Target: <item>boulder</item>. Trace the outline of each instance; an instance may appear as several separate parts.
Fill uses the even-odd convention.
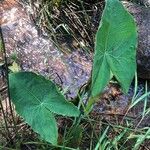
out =
[[[137,58],[137,62],[138,76],[143,79],[150,79],[150,8],[127,2],[123,2],[124,5],[128,10],[134,17],[136,21],[138,28],[138,41]]]

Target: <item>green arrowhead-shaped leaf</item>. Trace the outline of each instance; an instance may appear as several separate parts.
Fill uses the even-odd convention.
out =
[[[67,102],[63,95],[60,93],[54,83],[48,80],[41,76],[31,72],[17,72],[19,73],[14,73],[9,75],[10,89],[10,95],[12,100],[15,105],[16,110],[25,120],[32,128],[34,131],[40,134],[42,138],[49,142],[53,144],[57,144],[58,133],[57,132],[57,127],[55,119],[53,113],[70,116],[78,116],[79,114],[79,110],[71,103]]]
[[[106,4],[105,7],[100,24],[99,28],[96,35],[96,42],[93,68],[92,75],[92,97],[97,96],[103,89],[107,84],[109,82],[111,73],[115,76],[120,83],[122,88],[124,92],[127,92],[129,88],[131,82],[134,76],[135,71],[136,67],[136,54],[137,38],[137,34],[136,25],[133,18],[132,17],[125,9],[121,3],[117,0],[106,0]]]

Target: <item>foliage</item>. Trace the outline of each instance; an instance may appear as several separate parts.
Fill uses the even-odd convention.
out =
[[[99,95],[103,90],[109,81],[113,74],[115,77],[119,82],[124,92],[127,93],[130,85],[133,79],[136,69],[136,54],[137,38],[137,34],[136,25],[133,18],[122,5],[118,0],[107,0],[105,8],[102,17],[99,28],[96,35],[95,53],[94,58],[93,69],[92,74],[92,78],[91,97],[87,107],[87,112],[90,109],[92,104],[96,101],[95,97]]]
[[[40,134],[42,138],[51,143],[55,145],[57,144],[58,133],[57,132],[57,127],[53,112],[54,113],[60,114],[62,115],[73,116],[77,117],[79,114],[79,110],[72,104],[66,101],[66,99],[59,92],[56,86],[51,81],[47,80],[46,79],[31,72],[21,72],[17,73],[14,73],[9,75],[10,85],[10,93],[13,103],[15,104],[16,110],[21,116],[25,118],[25,120],[32,128],[32,129]]]
[[[19,65],[14,61],[12,64],[12,66],[7,67],[13,72],[17,72],[21,71],[21,69]]]
[[[136,25],[131,15],[129,15],[129,14],[118,0],[106,0],[106,4],[101,21],[100,26],[97,32],[96,39],[95,53],[94,60],[92,76],[92,95],[93,97],[98,95],[104,88],[109,81],[112,73],[116,78],[118,80],[122,87],[123,91],[127,93],[128,90],[135,73],[136,67],[136,62],[135,55],[136,57],[137,36]]]
[[[85,113],[83,116],[77,108],[77,107],[67,101],[64,96],[60,93],[58,89],[53,82],[48,80],[41,76],[31,72],[21,72],[17,73],[12,73],[9,75],[10,89],[10,93],[12,101],[15,105],[16,110],[25,120],[32,128],[36,132],[40,134],[43,139],[51,143],[56,146],[63,148],[68,145],[73,147],[79,145],[83,134],[82,133],[81,119],[88,117],[88,120],[92,126],[89,116]],[[102,17],[99,28],[96,35],[95,51],[93,67],[92,74],[92,83],[88,100],[88,104],[85,106],[82,101],[82,97],[87,91],[78,97],[81,97],[80,104],[82,103],[81,107],[85,107],[87,112],[91,111],[92,106],[107,84],[113,75],[119,82],[124,92],[127,93],[128,90],[135,73],[136,69],[136,57],[137,35],[136,26],[134,21],[132,17],[125,9],[119,1],[120,0],[106,0],[106,5]],[[117,134],[112,141],[108,137],[108,133],[111,127],[108,125],[98,138],[98,142],[95,147],[95,150],[100,148],[117,149],[120,147],[120,140],[127,136],[130,132],[126,127],[119,128],[116,132]],[[54,114],[77,117],[80,118],[75,118],[74,123],[66,135],[67,138],[66,142],[63,142],[63,146],[57,146],[58,132],[57,125]],[[146,133],[146,137],[139,133],[139,135],[142,139],[142,141],[137,140],[135,145],[135,149],[146,139],[149,133],[149,130],[144,133]],[[142,98],[138,98],[132,103],[131,107],[133,107],[142,99],[146,97],[150,93],[146,93]],[[147,115],[148,110],[145,108],[143,116]],[[12,70],[16,70],[16,66],[14,63]],[[57,4],[62,1],[52,1]],[[47,5],[43,8],[47,8],[48,4]],[[73,146],[69,145],[75,143]],[[65,134],[63,138],[65,140]],[[132,136],[128,136],[128,137],[132,138]],[[116,130],[115,126],[114,128]]]

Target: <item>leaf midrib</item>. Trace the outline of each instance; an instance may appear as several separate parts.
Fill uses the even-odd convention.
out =
[[[29,93],[29,95],[33,96],[39,103],[40,105],[43,104],[43,101],[31,92],[25,87],[21,86],[21,88],[22,88]],[[48,83],[44,83],[42,84],[46,84]],[[40,85],[41,85],[41,84],[40,83]]]

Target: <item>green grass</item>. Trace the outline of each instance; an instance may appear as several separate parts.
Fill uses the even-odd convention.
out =
[[[99,2],[98,0],[91,1],[85,0],[87,1],[79,0],[61,0],[57,3],[56,4],[56,0],[40,0],[42,1],[38,2],[38,6],[33,3],[31,3],[32,7],[34,7],[36,11],[34,12],[36,17],[34,18],[35,24],[36,22],[37,27],[48,33],[48,35],[53,41],[58,48],[64,52],[66,52],[76,50],[83,50],[88,53],[94,50],[94,46],[95,34],[97,30],[99,21],[100,20],[99,16],[102,12],[103,2]]]

